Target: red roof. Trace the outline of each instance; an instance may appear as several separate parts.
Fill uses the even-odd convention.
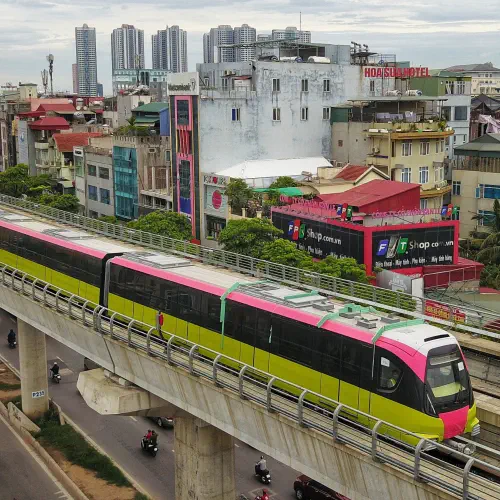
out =
[[[71,114],[76,112],[75,108],[72,103],[62,104],[57,104],[45,103],[47,104],[42,104],[38,107],[36,111],[38,112],[42,111],[46,112],[51,111],[58,113]]]
[[[62,117],[44,117],[39,120],[34,121],[29,123],[29,127],[33,130],[67,130],[70,128],[70,124]]]
[[[73,152],[73,146],[85,146],[89,144],[89,139],[92,137],[100,137],[103,135],[100,133],[59,133],[52,135],[55,141],[59,152]]]
[[[479,291],[481,294],[500,294],[500,290],[495,289],[487,287],[481,287],[480,286]]]
[[[348,181],[355,181],[371,167],[366,166],[352,165],[346,165],[335,177],[335,179],[342,179]]]
[[[389,198],[414,190],[420,191],[420,184],[405,183],[394,181],[377,179],[364,184],[360,185],[341,193],[325,194],[321,194],[316,197],[322,201],[334,204],[341,204],[346,203],[352,206],[358,207],[359,211],[363,211],[362,207],[375,203],[379,203]]]

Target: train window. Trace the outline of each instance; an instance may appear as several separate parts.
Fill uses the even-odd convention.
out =
[[[402,378],[402,371],[400,365],[390,358],[389,356],[381,355],[379,358],[379,367],[378,388],[383,391],[395,391],[397,388]]]
[[[220,316],[221,302],[219,297],[209,294],[203,294],[205,299],[207,303],[206,307],[206,311],[207,311],[203,326],[211,330],[221,332],[221,327]]]
[[[242,318],[240,335],[239,339],[240,341],[250,345],[253,345],[255,341],[256,313],[256,309],[252,307],[244,305],[246,306],[242,306]]]
[[[313,359],[311,346],[312,348],[314,337],[306,324],[294,324],[288,321],[284,320],[282,324],[282,328],[279,349],[279,355],[288,359],[296,361],[307,366],[312,366]]]
[[[240,335],[241,326],[244,313],[243,312],[243,308],[240,304],[227,300],[226,303],[225,313],[224,330],[224,334],[232,338],[238,338]]]
[[[359,342],[348,338],[343,338],[342,343],[342,367],[341,372],[342,374],[341,378],[347,382],[359,386],[360,374],[360,361],[361,347]]]
[[[267,312],[259,310],[257,313],[256,324],[255,346],[260,349],[267,351],[271,348],[271,352],[277,352],[278,349],[281,331],[281,322],[278,316],[273,317]],[[271,339],[271,345],[270,342],[270,337]]]
[[[323,330],[319,330],[318,349],[318,353],[321,358],[321,372],[334,377],[338,378],[340,374],[341,344],[341,336],[333,332]]]

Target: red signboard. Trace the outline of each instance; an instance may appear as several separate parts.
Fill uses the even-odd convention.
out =
[[[407,68],[393,67],[381,67],[374,66],[370,67],[363,67],[364,77],[369,78],[398,78],[421,77],[430,77],[429,68],[425,67],[411,67]]]
[[[426,300],[425,307],[425,315],[435,317],[440,319],[462,323],[464,323],[466,319],[465,313],[456,308],[452,308],[443,304],[429,300]]]

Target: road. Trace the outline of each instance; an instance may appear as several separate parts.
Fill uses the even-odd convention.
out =
[[[111,457],[142,485],[156,500],[174,499],[174,473],[173,430],[157,429],[156,424],[142,417],[114,416],[101,416],[88,407],[75,387],[79,372],[83,370],[83,357],[74,351],[47,336],[47,351],[48,365],[58,362],[62,379],[59,385],[49,384],[50,395],[62,408],[65,413]],[[262,491],[262,485],[253,475],[254,465],[261,453],[238,440],[235,445],[236,473],[237,492],[252,500]],[[266,460],[272,475],[272,485],[268,488],[271,498],[278,500],[289,500],[294,498],[293,483],[299,473],[270,458]],[[158,430],[160,449],[156,459],[144,454],[140,448],[140,441],[146,430],[152,427]],[[8,349],[6,338],[0,344],[0,354],[19,369],[18,350]],[[6,313],[0,310],[0,332],[7,332],[12,328],[16,329],[16,324]]]
[[[56,480],[37,456],[28,447],[6,422],[0,417],[0,498],[4,500],[30,500],[34,499],[61,500],[71,499],[67,493]]]

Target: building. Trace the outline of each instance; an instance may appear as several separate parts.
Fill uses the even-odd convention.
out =
[[[78,74],[78,94],[81,96],[97,96],[97,67],[96,44],[96,32],[95,28],[90,28],[86,23],[81,27],[75,27],[76,51],[76,58]]]
[[[368,95],[370,83],[364,76],[362,66],[351,64],[350,47],[319,44],[299,48],[294,44],[293,48],[281,48],[284,56],[298,54],[305,61],[311,54],[330,57],[328,64],[262,61],[198,64],[198,72],[170,76],[169,82],[171,122],[174,199],[174,209],[192,218],[194,239],[203,239],[203,223],[202,190],[198,181],[203,174],[213,174],[247,161],[311,157],[330,157],[332,141],[330,119],[332,106],[342,102],[352,94]],[[383,82],[386,88],[395,86],[388,79]],[[373,85],[381,91],[382,81],[378,80]]]
[[[441,116],[448,122],[448,126],[454,130],[454,135],[446,138],[445,147],[448,159],[453,159],[455,147],[469,142],[469,125],[471,105],[471,77],[465,76],[461,73],[454,73],[442,70],[431,72],[430,77],[420,78],[409,78],[409,89],[415,90],[419,90],[426,96],[442,98],[442,105],[437,110],[437,114]],[[451,170],[449,170],[449,176],[448,180],[451,180]]]
[[[470,129],[469,138],[472,140],[486,133],[487,133],[489,126],[496,121],[500,120],[500,100],[483,94],[473,98],[471,103],[470,124]]]
[[[115,200],[115,216],[124,220],[131,220],[151,210],[172,208],[172,185],[170,181],[170,137],[115,135],[113,139],[113,185]]]
[[[159,69],[144,69],[136,70],[122,69],[120,70],[114,70],[112,77],[113,94],[116,95],[121,92],[136,89],[140,86],[144,86],[148,87],[151,94],[157,94],[162,83],[166,84],[167,80],[167,76],[170,72],[169,70]]]
[[[388,176],[391,180],[421,185],[420,209],[440,210],[444,201],[443,196],[452,191],[445,177],[444,167],[446,139],[453,136],[454,132],[437,114],[443,104],[444,98],[423,96],[385,96],[381,97],[355,98],[332,110],[332,159],[338,162],[374,166]]]
[[[256,42],[256,29],[244,23],[241,27],[234,27],[234,44],[250,44]],[[235,61],[238,62],[250,61],[255,59],[256,55],[256,50],[255,45],[251,46],[243,46],[234,48]]]
[[[169,131],[170,121],[168,110],[169,104],[164,102],[153,102],[136,107],[132,111],[132,116],[134,117],[136,126],[140,126],[147,127],[152,132],[160,136],[160,121],[163,120],[163,135],[168,136],[170,135]],[[167,110],[167,113],[161,114],[162,110]]]
[[[120,127],[125,126],[128,124],[127,120],[132,117],[132,110],[138,107],[151,102],[151,96],[147,95],[129,95],[125,94],[123,95],[119,94],[117,97],[117,126]]]
[[[458,65],[446,68],[446,71],[461,73],[462,75],[471,77],[471,91],[472,95],[476,95],[483,94],[495,96],[500,94],[500,69],[493,66],[491,62],[486,63],[462,65]]]
[[[73,92],[74,94],[78,94],[78,67],[77,63],[73,63],[72,66],[72,76],[73,88]]]
[[[487,133],[466,144],[459,146],[455,149],[456,158],[453,167],[452,194],[452,203],[460,208],[460,233],[463,238],[468,237],[471,232],[481,227],[488,222],[488,218],[492,213],[494,199],[500,199],[500,133]],[[473,219],[477,216],[484,216],[485,218]]]
[[[302,43],[311,43],[311,31],[301,31],[294,27],[288,27],[285,29],[272,29],[271,39],[276,40],[296,40]]]
[[[121,69],[140,69],[145,67],[144,40],[144,31],[136,28],[132,25],[124,24],[119,28],[114,29],[111,35],[111,44],[112,70]]]
[[[175,25],[170,27],[167,26],[165,30],[158,30],[157,34],[152,36],[152,53],[153,69],[158,69],[165,70],[176,73],[182,72],[186,72],[188,67],[187,50],[187,32]]]
[[[113,181],[113,165],[112,144],[113,140],[111,136],[90,138],[88,146],[79,147],[75,147],[73,152],[75,169],[75,193],[79,200],[81,213],[83,215],[95,218],[103,216],[115,216],[114,206],[115,208]]]
[[[204,63],[214,63],[235,62],[235,53],[234,48],[219,48],[222,45],[234,44],[234,29],[229,25],[220,25],[216,28],[212,28],[209,33],[204,35]],[[205,55],[209,58],[205,60]]]

